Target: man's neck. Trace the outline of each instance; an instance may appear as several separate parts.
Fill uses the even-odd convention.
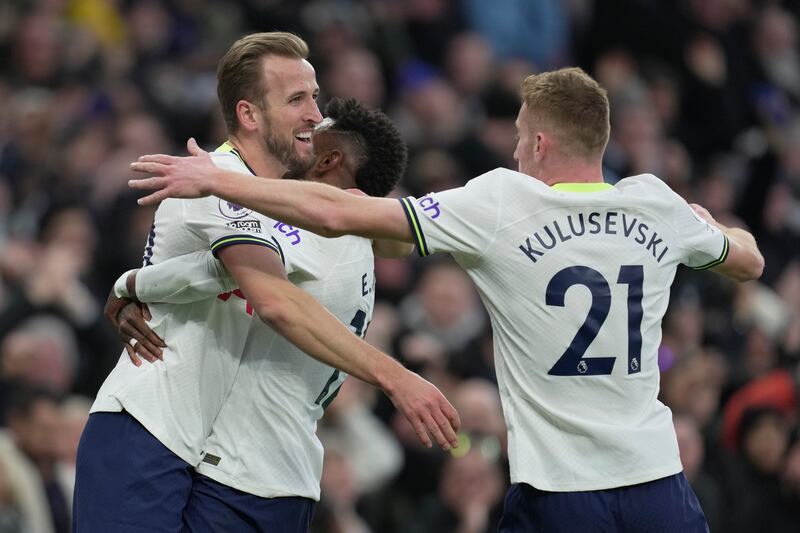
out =
[[[229,137],[227,142],[237,149],[244,161],[257,176],[272,178],[281,178],[286,171],[286,167],[260,144],[256,138],[234,134]]]
[[[556,165],[543,172],[541,176],[536,176],[548,185],[551,186],[557,183],[599,183],[603,182],[602,165],[602,161],[592,162],[573,161],[566,164]]]

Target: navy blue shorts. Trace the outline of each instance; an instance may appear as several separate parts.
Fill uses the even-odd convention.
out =
[[[73,533],[176,533],[184,531],[182,517],[191,493],[193,468],[169,450],[128,413],[124,412],[99,412],[91,414],[81,437],[77,455],[76,476],[73,511]]]
[[[631,533],[705,533],[709,531],[705,518],[694,492],[689,485],[683,473],[645,483],[605,490],[574,492],[547,492],[538,490],[526,484],[514,484],[506,495],[504,513],[499,529],[500,533],[567,532],[572,533],[590,532],[594,533],[623,531]]]
[[[255,532],[274,533],[306,533],[310,526],[314,505],[314,500],[298,497],[262,498],[228,487],[200,474],[195,474],[194,484],[189,504],[184,515],[186,530],[192,533],[232,532],[241,533]]]

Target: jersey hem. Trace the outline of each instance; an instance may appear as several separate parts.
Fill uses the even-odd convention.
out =
[[[118,412],[125,411],[136,420],[154,437],[171,452],[188,464],[193,467],[199,463],[200,459],[199,455],[195,454],[188,450],[184,449],[179,449],[173,443],[166,439],[162,432],[153,430],[154,423],[145,416],[135,407],[132,408],[116,396],[110,398],[117,401],[122,408],[118,410],[99,408],[90,412]]]
[[[683,471],[682,465],[678,462],[677,464],[666,468],[661,468],[637,475],[611,481],[612,478],[607,478],[600,480],[582,483],[553,483],[541,480],[537,481],[533,479],[514,476],[511,477],[511,483],[525,483],[539,490],[550,492],[577,492],[603,490],[625,487],[653,481],[677,474]]]
[[[207,467],[206,464],[201,462],[195,469],[196,472],[228,487],[262,498],[299,497],[310,499],[314,501],[319,501],[320,497],[319,492],[310,494],[297,491],[292,492],[269,488],[257,488],[241,482],[224,472],[215,468]]]

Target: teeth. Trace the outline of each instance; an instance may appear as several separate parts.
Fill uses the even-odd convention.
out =
[[[300,140],[310,140],[311,138],[311,133],[312,132],[308,131],[306,132],[302,132],[295,135],[296,138]]]

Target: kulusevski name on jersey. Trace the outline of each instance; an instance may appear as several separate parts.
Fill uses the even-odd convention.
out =
[[[628,238],[645,247],[660,264],[670,248],[664,238],[649,224],[638,216],[618,211],[592,211],[573,213],[547,224],[537,230],[520,245],[519,249],[535,264],[540,258],[559,244],[575,238],[589,238],[593,235],[616,235],[622,238]]]

